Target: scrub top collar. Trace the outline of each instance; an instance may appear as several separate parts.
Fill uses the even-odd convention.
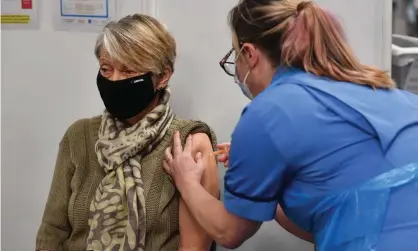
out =
[[[282,81],[279,80],[281,80],[286,77],[287,77],[292,74],[299,72],[303,72],[300,69],[286,66],[279,66],[276,70],[276,71],[272,79],[270,86],[275,86],[279,85]]]

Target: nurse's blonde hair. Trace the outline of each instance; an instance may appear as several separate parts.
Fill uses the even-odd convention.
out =
[[[235,46],[241,46],[245,43],[253,43],[265,52],[274,66],[283,65],[302,68],[306,71],[319,76],[324,76],[339,81],[345,81],[377,88],[391,88],[395,86],[394,82],[386,72],[375,67],[363,64],[357,59],[345,39],[343,30],[341,25],[332,14],[324,10],[311,1],[289,0],[268,0],[264,1],[248,0],[242,0],[230,11],[229,20],[235,39]]]
[[[174,72],[174,65],[176,57],[176,44],[173,37],[161,23],[154,18],[143,14],[133,14],[125,17],[115,22],[109,22],[104,28],[97,40],[95,48],[95,54],[98,59],[105,54],[110,59],[124,65],[130,69],[142,73],[153,72],[151,73],[162,74],[168,68]]]

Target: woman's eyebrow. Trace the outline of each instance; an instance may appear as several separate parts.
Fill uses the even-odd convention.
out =
[[[99,62],[102,63],[110,64],[111,61],[105,58],[101,58],[100,57]]]

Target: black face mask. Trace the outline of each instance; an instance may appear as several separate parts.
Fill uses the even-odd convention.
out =
[[[143,75],[116,81],[112,81],[102,76],[99,71],[97,78],[97,84],[101,97],[108,112],[117,119],[121,120],[125,120],[133,117],[146,109],[158,93],[154,89],[152,78],[152,73],[148,73]]]

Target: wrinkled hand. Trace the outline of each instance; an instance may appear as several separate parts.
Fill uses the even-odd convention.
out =
[[[220,156],[218,157],[218,161],[224,163],[224,167],[228,167],[229,165],[229,155],[230,143],[222,143],[217,145],[217,149],[222,150],[225,152]]]
[[[177,188],[181,191],[184,186],[191,183],[199,183],[200,185],[205,169],[203,162],[202,153],[197,153],[195,159],[192,154],[193,144],[192,135],[188,136],[184,150],[182,146],[179,132],[176,132],[173,137],[173,144],[172,149],[168,147],[165,151],[163,166],[165,170],[173,179]]]

